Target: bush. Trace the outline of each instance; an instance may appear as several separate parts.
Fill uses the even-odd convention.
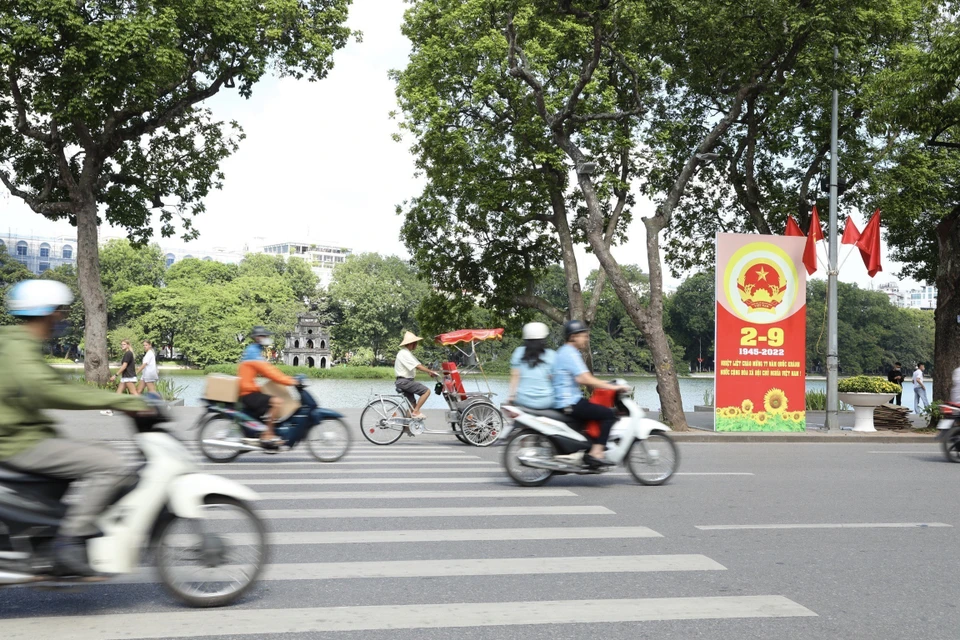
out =
[[[881,393],[895,395],[901,392],[901,387],[895,383],[889,381],[879,376],[872,376],[860,375],[840,380],[838,384],[838,391],[844,393]]]
[[[393,367],[337,367],[330,369],[313,368],[278,365],[278,369],[285,374],[292,376],[301,374],[314,379],[367,379],[392,380],[396,377]],[[225,364],[221,365],[209,365],[203,371],[208,374],[216,373],[230,375],[237,375],[238,364]]]
[[[354,352],[347,363],[348,366],[353,367],[369,367],[373,365],[375,358],[372,348],[367,347],[361,347]]]

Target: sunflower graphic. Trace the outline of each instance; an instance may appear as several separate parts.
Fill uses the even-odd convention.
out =
[[[805,417],[804,412],[798,411],[794,411],[789,414],[792,421],[797,422],[805,422]]]
[[[764,407],[767,412],[775,414],[783,414],[787,409],[787,399],[784,392],[778,388],[772,388],[764,395]]]
[[[762,425],[766,423],[768,416],[766,413],[758,413],[753,416],[757,423]]]
[[[753,402],[749,399],[744,399],[741,405],[741,409],[745,414],[749,414],[753,412],[754,407]]]

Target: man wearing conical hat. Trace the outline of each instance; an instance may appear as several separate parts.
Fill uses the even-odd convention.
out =
[[[421,408],[430,395],[429,389],[424,385],[415,381],[416,370],[419,370],[426,373],[432,377],[438,377],[438,373],[422,365],[413,353],[423,339],[406,330],[395,360],[396,390],[407,398],[408,402],[414,407],[410,417],[418,418],[422,417]]]

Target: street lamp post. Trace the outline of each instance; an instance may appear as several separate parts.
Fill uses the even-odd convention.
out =
[[[838,93],[835,79],[834,88],[832,93],[830,183],[829,220],[829,246],[827,290],[828,294],[827,309],[827,356],[826,415],[824,430],[838,429],[838,299],[837,293],[838,257],[838,240],[837,236],[838,216]],[[838,48],[834,46],[834,65],[836,70],[838,56]],[[812,229],[807,233],[813,233]]]

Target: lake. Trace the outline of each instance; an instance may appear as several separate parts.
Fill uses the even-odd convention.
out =
[[[307,386],[322,405],[331,408],[363,408],[375,393],[394,394],[393,382],[389,380],[364,380],[310,379]],[[684,411],[693,411],[695,404],[702,404],[705,390],[713,390],[714,382],[712,378],[680,377],[680,385]],[[203,376],[160,373],[186,389],[181,394],[187,406],[198,406],[202,404],[200,400],[205,384]],[[660,404],[656,391],[656,379],[652,377],[633,377],[625,379],[635,387],[635,398],[642,407],[658,408]],[[498,404],[506,399],[510,381],[506,377],[489,378],[490,390],[495,393],[494,400]],[[440,396],[432,395],[424,407],[428,409],[443,409],[447,406]],[[467,391],[486,390],[481,379],[479,388],[476,379],[468,378],[465,382]],[[807,390],[824,390],[825,380],[807,380]],[[913,396],[908,382],[904,386],[904,401],[912,406]],[[418,380],[427,383],[418,376]],[[433,388],[432,382],[428,387]]]

